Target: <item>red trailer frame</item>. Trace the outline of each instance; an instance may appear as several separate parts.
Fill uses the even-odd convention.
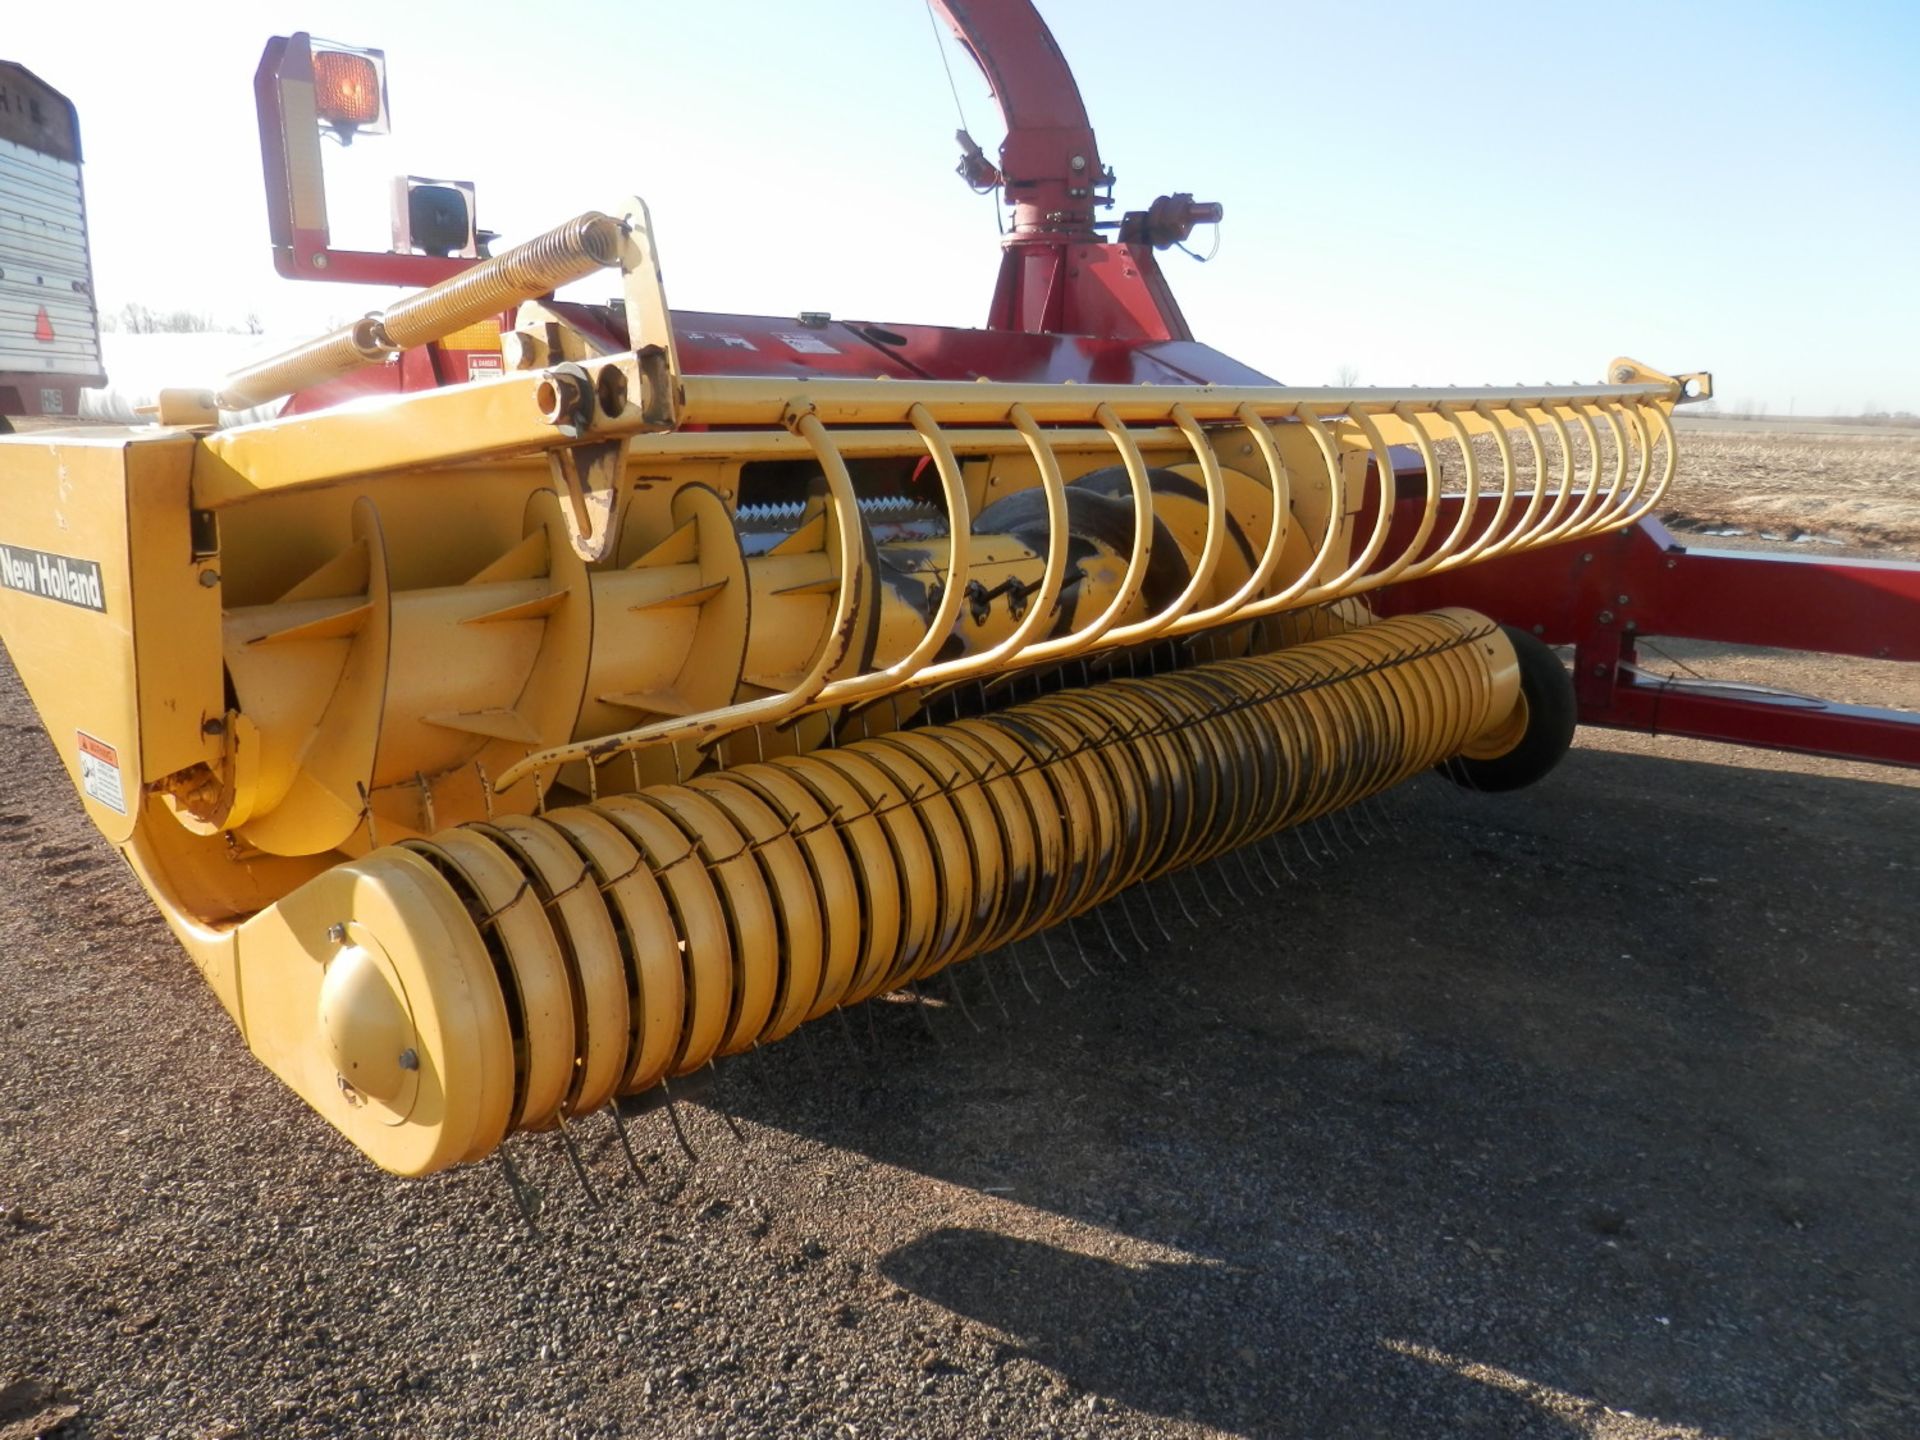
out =
[[[1574,651],[1574,684],[1582,723],[1837,757],[1920,767],[1920,714],[1837,702],[1685,676],[1650,676],[1639,668],[1639,641],[1663,637],[1908,662],[1920,661],[1920,564],[1688,547],[1650,517],[1603,539],[1524,552],[1385,588],[1377,608],[1389,614],[1449,605],[1467,606]],[[1481,496],[1478,507],[1490,519],[1497,499]],[[1461,498],[1447,506],[1457,519]],[[1444,513],[1437,533],[1447,533]]]

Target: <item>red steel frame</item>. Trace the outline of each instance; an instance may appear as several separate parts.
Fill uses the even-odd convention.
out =
[[[1920,713],[1843,704],[1690,677],[1652,679],[1637,670],[1639,639],[1665,637],[1908,662],[1920,661],[1920,564],[1686,547],[1652,517],[1601,539],[1528,551],[1387,587],[1376,608],[1390,614],[1449,605],[1465,606],[1574,650],[1574,681],[1582,723],[1823,755],[1920,767]],[[1434,533],[1445,535],[1464,498],[1451,498]],[[1496,496],[1479,497],[1482,524],[1491,519]]]
[[[1574,649],[1580,719],[1588,724],[1920,767],[1920,714],[1837,704],[1688,678],[1649,679],[1636,668],[1638,639],[1659,636],[1920,662],[1920,565],[1686,548],[1653,519],[1602,539],[1523,552],[1389,587],[1376,597],[1384,614],[1462,604]],[[975,168],[1003,189],[1015,212],[985,332],[916,327],[840,327],[875,349],[858,363],[950,378],[989,373],[1002,380],[1125,377],[1167,383],[1248,383],[1257,373],[1194,341],[1148,244],[1100,235],[1098,186],[1110,182],[1072,73],[1031,0],[933,0],[985,73],[1008,126],[998,165]],[[278,97],[281,77],[300,78],[305,36],[272,41],[255,78],[276,263],[291,278],[421,284],[443,279],[472,261],[329,250],[327,232],[295,227],[288,175],[311,136],[288,136]],[[775,365],[781,374],[804,362],[769,338],[782,323],[758,317],[676,316],[683,354],[717,371]],[[350,386],[295,398],[298,409],[370,390],[425,388],[466,378],[464,363],[431,347],[384,371],[364,371]],[[1425,475],[1396,472],[1396,498],[1425,496]],[[1483,525],[1492,519],[1493,497],[1476,498]]]

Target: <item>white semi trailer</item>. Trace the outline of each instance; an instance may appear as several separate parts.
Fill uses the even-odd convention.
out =
[[[76,416],[80,390],[105,384],[81,175],[82,156],[77,115],[67,98],[17,63],[0,61],[0,430],[11,428],[7,415]]]

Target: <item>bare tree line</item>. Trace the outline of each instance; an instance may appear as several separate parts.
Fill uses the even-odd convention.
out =
[[[178,334],[223,333],[258,335],[264,331],[259,314],[249,312],[239,324],[217,324],[210,314],[184,309],[161,311],[138,302],[127,302],[119,311],[101,316],[101,329],[109,333],[146,334]]]

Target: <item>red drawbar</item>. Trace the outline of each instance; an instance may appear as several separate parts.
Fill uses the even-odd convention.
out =
[[[1377,607],[1387,615],[1450,605],[1466,606],[1575,650],[1575,681],[1582,723],[1920,767],[1920,713],[1846,705],[1691,678],[1651,679],[1636,672],[1638,639],[1659,636],[1911,662],[1920,661],[1920,564],[1687,548],[1656,520],[1605,536],[1507,556],[1386,588]],[[1462,499],[1448,499],[1435,535],[1448,533]],[[1417,507],[1403,503],[1395,526],[1410,536]],[[1494,498],[1480,497],[1481,525],[1492,518]]]

